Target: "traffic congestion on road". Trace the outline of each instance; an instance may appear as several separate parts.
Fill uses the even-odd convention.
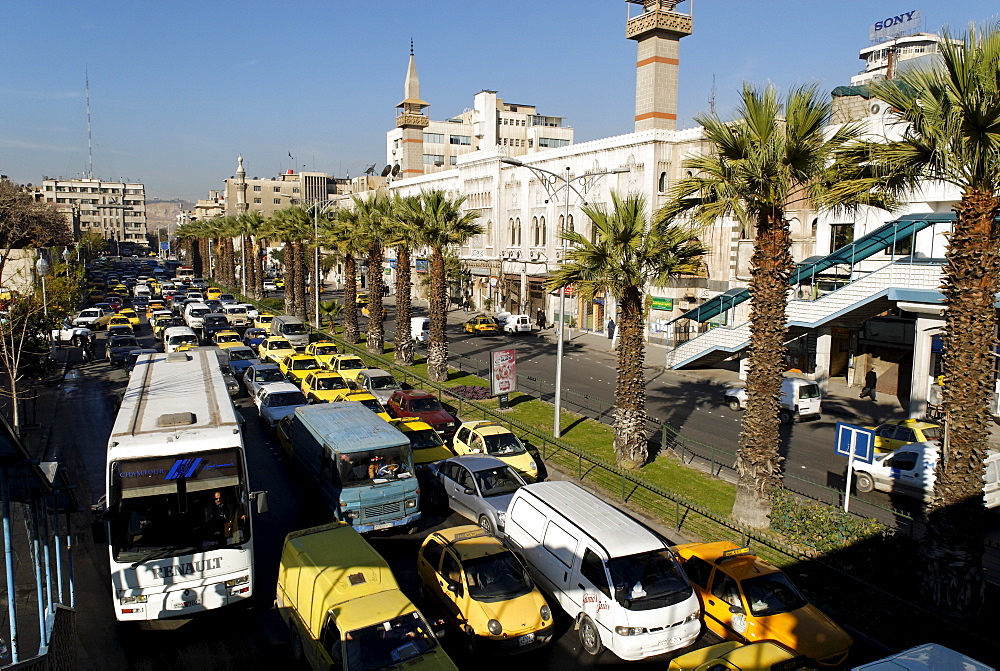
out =
[[[247,483],[188,473],[175,495],[216,492],[224,533],[234,548],[253,536],[249,604],[214,608],[203,587],[194,589],[167,613],[148,617],[140,631],[113,622],[155,598],[138,590],[110,593],[104,547],[96,535],[80,590],[100,615],[82,624],[90,655],[105,668],[203,668],[209,658],[214,668],[265,668],[294,663],[313,668],[507,668],[506,654],[537,669],[655,664],[698,650],[702,665],[766,639],[775,664],[844,665],[853,637],[812,604],[782,572],[745,548],[686,543],[648,526],[553,472],[509,430],[493,422],[458,418],[425,390],[405,388],[387,372],[368,368],[359,356],[336,351],[336,343],[309,340],[307,328],[290,316],[268,314],[196,279],[184,283],[153,265],[117,264],[90,274],[102,281],[74,322],[81,325],[70,359],[77,374],[68,377],[62,421],[76,423],[87,416],[86,433],[73,442],[85,489],[96,502],[105,490],[105,449],[117,411],[109,401],[127,388],[141,397],[154,385],[139,379],[165,375],[182,361],[206,361],[206,373],[168,394],[189,399],[191,420],[170,406],[159,422],[194,423],[199,384],[232,398],[245,452]],[[139,569],[161,577],[206,563],[204,551],[167,545],[138,559]],[[133,484],[119,492],[119,503],[145,493]],[[178,653],[166,667],[156,651],[165,645]],[[172,476],[143,486],[161,494]],[[222,504],[224,484],[240,499]],[[157,415],[157,400],[148,398],[145,412]],[[239,580],[228,580],[224,589],[239,591]],[[141,536],[144,522],[127,532]],[[220,646],[205,625],[219,632]]]

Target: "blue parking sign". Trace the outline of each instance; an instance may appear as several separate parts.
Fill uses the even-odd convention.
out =
[[[836,426],[835,451],[836,453],[849,458],[853,455],[855,460],[870,464],[874,455],[874,441],[875,435],[873,430],[839,421]]]

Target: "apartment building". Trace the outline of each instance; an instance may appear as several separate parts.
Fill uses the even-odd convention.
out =
[[[65,211],[75,236],[95,231],[105,239],[120,242],[146,243],[146,200],[144,184],[137,182],[113,182],[92,178],[65,179],[44,177],[39,188],[40,197],[45,202],[54,204],[57,209]]]

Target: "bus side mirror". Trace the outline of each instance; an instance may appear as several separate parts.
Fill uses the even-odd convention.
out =
[[[91,524],[91,532],[95,543],[103,545],[107,543],[107,531],[106,522],[107,518],[106,497],[102,496],[98,501],[98,503],[91,506],[91,511],[93,515],[93,520]]]
[[[268,512],[267,491],[257,491],[250,494],[251,500],[255,501],[256,505],[256,512],[260,514]]]

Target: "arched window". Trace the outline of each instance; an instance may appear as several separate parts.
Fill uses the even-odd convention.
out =
[[[571,213],[568,217],[568,226],[566,230],[570,231],[571,232],[575,231],[574,224],[574,219],[572,214]]]
[[[532,246],[539,246],[539,226],[537,217],[533,217],[531,226]]]
[[[564,225],[565,223],[565,219],[564,215],[560,215],[558,223],[559,223],[559,232],[561,233],[566,230]]]
[[[543,215],[540,219],[540,243],[538,244],[545,245],[547,242],[547,234],[545,218]]]
[[[509,222],[510,236],[510,246],[516,246],[516,232],[515,223],[512,217]]]
[[[486,247],[493,247],[493,226],[492,221],[488,221],[485,227],[486,241]]]
[[[522,238],[521,235],[521,223],[519,217],[515,221],[516,242],[513,243],[514,246],[520,246]]]
[[[662,193],[662,192],[666,191],[667,185],[667,174],[665,171],[660,173],[658,184],[658,191]]]

